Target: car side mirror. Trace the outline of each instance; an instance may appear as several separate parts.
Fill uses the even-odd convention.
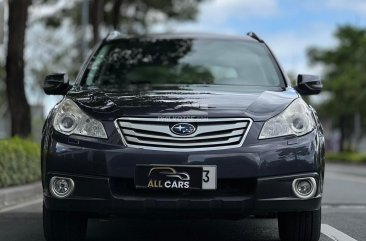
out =
[[[297,78],[297,86],[294,88],[302,95],[312,95],[319,94],[321,91],[323,87],[322,81],[321,80],[319,76],[313,75],[309,75],[299,74]]]
[[[48,95],[65,95],[67,92],[71,87],[69,83],[69,79],[67,74],[63,73],[55,73],[57,74],[53,74],[46,76],[43,86],[44,92]]]

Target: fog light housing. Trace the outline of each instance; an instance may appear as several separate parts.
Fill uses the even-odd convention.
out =
[[[292,184],[292,188],[295,195],[299,198],[304,199],[308,199],[314,196],[316,192],[317,188],[317,184],[315,178],[311,177],[307,177],[305,178],[299,178],[294,180]]]
[[[53,196],[57,198],[65,198],[69,196],[73,191],[75,186],[74,182],[71,178],[61,177],[52,177],[50,181],[50,191]]]

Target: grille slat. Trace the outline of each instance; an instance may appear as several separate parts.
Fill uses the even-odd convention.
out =
[[[155,150],[178,151],[198,151],[234,148],[242,146],[249,129],[252,123],[251,119],[247,118],[217,118],[195,119],[170,120],[155,118],[118,118],[115,123],[125,145],[131,147]],[[178,123],[190,123],[196,127],[196,131],[192,134],[188,136],[182,136],[174,134],[170,129],[172,125]]]
[[[213,123],[210,123],[206,124],[200,123],[200,125],[197,125],[197,129],[195,133],[190,136],[193,137],[200,134],[201,134],[213,132],[229,130],[233,129],[246,128],[248,123],[244,122],[239,122],[235,123],[223,124],[218,125]],[[138,130],[149,131],[159,132],[175,136],[170,130],[170,126],[165,123],[163,123],[143,124],[124,121],[120,121],[119,124],[122,127],[130,129],[134,129]]]
[[[122,133],[126,136],[131,136],[145,138],[152,138],[157,139],[170,140],[175,141],[175,140],[184,142],[188,141],[197,140],[203,140],[221,138],[225,137],[238,136],[243,134],[244,130],[242,129],[230,131],[231,132],[219,135],[195,136],[197,137],[170,137],[163,135],[157,135],[140,133],[131,129],[123,129]]]
[[[210,146],[227,144],[236,143],[240,141],[241,137],[235,137],[229,138],[222,140],[217,141],[213,141],[187,142],[178,143],[176,142],[168,142],[156,141],[146,140],[138,138],[127,136],[126,135],[125,139],[129,142],[137,143],[145,145],[163,146],[180,147],[189,147],[206,146]]]

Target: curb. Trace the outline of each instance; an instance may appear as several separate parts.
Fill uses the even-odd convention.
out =
[[[27,184],[25,185],[12,187],[2,188],[0,190],[0,210],[6,207],[12,206],[18,204],[22,202],[30,201],[38,198],[42,196],[43,192],[41,182],[37,182],[35,183]]]

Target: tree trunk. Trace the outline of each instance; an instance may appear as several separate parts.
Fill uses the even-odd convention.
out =
[[[339,124],[340,130],[340,134],[339,147],[340,147],[339,151],[341,152],[345,151],[345,144],[344,146],[345,140],[345,123],[344,118],[342,115],[340,118],[340,126]]]
[[[103,19],[104,9],[104,0],[93,0],[92,4],[90,10],[91,8],[90,14],[91,18],[91,22],[93,30],[93,45],[96,45],[99,41],[99,28],[101,23]]]
[[[352,151],[352,146],[351,148],[352,140],[352,133],[350,129],[350,126],[352,126],[352,116],[346,115],[342,115],[340,118],[340,151],[343,152],[347,152]]]
[[[361,115],[359,111],[358,111],[354,113],[354,118],[353,133],[352,137],[353,141],[352,148],[353,151],[361,151],[359,150],[360,144],[359,146],[362,136],[362,122]]]
[[[30,3],[30,0],[9,0],[8,38],[8,46],[6,62],[6,76],[7,96],[11,119],[11,130],[12,136],[17,135],[23,137],[28,137],[31,133],[31,120],[30,107],[27,101],[24,88],[24,59],[25,35],[28,7]]]
[[[114,0],[113,12],[112,19],[112,25],[115,31],[116,30],[119,28],[120,12],[121,6],[122,4],[122,0]]]

